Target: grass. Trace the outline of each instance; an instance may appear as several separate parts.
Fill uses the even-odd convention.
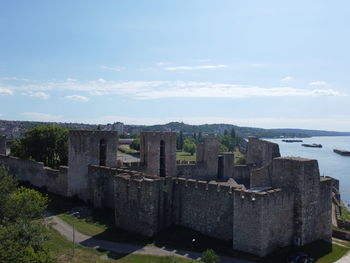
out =
[[[100,234],[106,231],[108,227],[104,224],[102,224],[98,222],[92,222],[90,218],[88,219],[80,219],[74,216],[69,215],[65,214],[59,214],[58,217],[65,221],[67,223],[71,225],[75,224],[74,225],[78,231],[86,235],[93,236],[99,235]]]
[[[126,153],[127,154],[139,154],[140,152],[136,150],[132,149],[131,149],[129,145],[122,145],[118,146],[118,149],[122,152]]]
[[[73,256],[72,243],[54,229],[53,230],[50,226],[49,231],[49,239],[46,244],[51,254],[55,259],[57,263],[71,262],[80,263],[94,263],[98,262],[115,263],[189,263],[194,262],[194,260],[186,259],[173,256],[162,257],[158,256],[146,255],[136,255],[131,254],[127,255],[113,253],[108,251],[103,251],[91,248],[87,248],[76,244],[74,259]]]
[[[350,221],[350,212],[346,207],[342,205],[341,207],[340,205],[341,210],[341,214],[340,219],[346,221]]]
[[[185,161],[196,161],[196,154],[195,152],[192,156],[190,153],[182,151],[178,151],[177,153],[176,151],[176,160]]]
[[[242,157],[244,157],[244,153],[243,155],[239,150],[238,147],[236,147],[233,153],[234,153],[234,164],[238,164],[238,160]]]
[[[293,247],[281,248],[273,253],[262,260],[262,262],[267,263],[275,263],[286,262],[286,259],[293,255],[294,255],[298,252],[302,252],[306,254],[315,259],[317,263],[332,263],[339,259],[347,253],[350,249],[345,247],[340,246],[335,244],[331,244],[327,242],[323,241],[316,241],[306,245],[300,248]]]

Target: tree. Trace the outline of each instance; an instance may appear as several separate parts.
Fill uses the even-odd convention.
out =
[[[26,159],[31,159],[42,162],[47,166],[49,166],[53,168],[57,168],[61,165],[67,165],[68,159],[68,130],[57,126],[39,126],[29,131],[20,139],[14,142],[11,148],[11,155]]]
[[[18,263],[22,262],[31,263],[48,263],[53,261],[45,246],[45,242],[48,238],[46,227],[38,220],[33,220],[38,218],[47,206],[47,197],[34,190],[21,187],[16,189],[17,180],[10,176],[4,168],[0,166],[0,193],[1,197],[0,216],[0,262],[11,262]]]
[[[177,150],[182,150],[184,145],[184,142],[183,133],[181,130],[177,138]]]
[[[187,139],[184,140],[184,145],[183,150],[186,152],[190,153],[192,155],[194,154],[196,150],[196,146],[193,140],[191,140],[187,138]]]
[[[219,263],[220,261],[220,257],[216,253],[215,251],[211,249],[209,249],[205,250],[202,254],[202,259],[201,261],[205,263]]]
[[[231,138],[236,138],[236,134],[234,128],[232,128],[230,134]]]
[[[135,139],[134,139],[132,143],[130,144],[130,148],[135,150],[140,151],[140,137],[139,137]]]

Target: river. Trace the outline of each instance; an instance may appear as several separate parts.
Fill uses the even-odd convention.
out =
[[[278,143],[280,148],[280,152],[282,156],[292,156],[309,158],[318,160],[320,171],[320,175],[330,176],[340,180],[340,191],[342,200],[347,204],[350,204],[350,157],[340,155],[333,152],[333,149],[350,150],[350,136],[327,136],[323,137],[302,138],[303,142],[293,143],[287,143],[282,141],[282,139],[264,139],[273,142]],[[313,143],[322,144],[323,148],[312,148],[300,146],[304,143]]]

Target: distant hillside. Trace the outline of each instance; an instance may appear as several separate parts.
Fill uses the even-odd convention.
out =
[[[228,124],[213,124],[195,125],[191,125],[179,122],[173,122],[166,124],[162,125],[142,126],[137,127],[142,131],[174,131],[178,132],[181,131],[185,133],[196,133],[200,132],[206,134],[224,134],[225,130],[229,131],[233,128],[239,136],[243,137],[254,136],[267,138],[286,137],[302,137],[325,136],[350,136],[350,132],[345,132],[323,131],[317,130],[295,129],[267,129],[247,127],[242,127],[234,125]],[[134,130],[137,126],[132,126]]]
[[[182,131],[185,135],[188,134],[199,133],[213,135],[223,135],[226,129],[229,133],[233,129],[235,129],[237,135],[245,138],[249,136],[256,136],[261,138],[294,137],[332,136],[350,136],[350,132],[341,132],[317,130],[295,129],[264,129],[260,128],[244,127],[228,124],[215,124],[193,125],[187,124],[180,122],[172,122],[162,125],[153,125],[149,126],[143,125],[125,125],[123,130],[127,133],[134,134],[143,131],[173,131],[178,132]],[[42,122],[22,121],[10,121],[0,120],[0,135],[6,135],[11,139],[15,139],[20,137],[28,130],[34,127],[44,125],[55,125],[67,128],[68,129],[82,129],[91,130],[104,129],[106,125],[75,123]]]

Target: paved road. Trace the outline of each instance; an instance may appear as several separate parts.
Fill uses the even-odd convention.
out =
[[[189,251],[181,250],[176,250],[164,247],[161,248],[152,246],[145,246],[123,243],[106,241],[97,239],[90,236],[85,235],[75,230],[75,242],[83,246],[102,249],[110,251],[121,254],[141,254],[145,255],[168,256],[175,256],[194,259],[199,260],[201,256],[201,253]],[[53,228],[55,229],[63,235],[69,240],[72,241],[73,232],[73,228],[68,224],[56,216],[51,216],[46,219],[53,223]],[[227,257],[221,256],[221,263],[254,263],[256,262],[246,260]]]

